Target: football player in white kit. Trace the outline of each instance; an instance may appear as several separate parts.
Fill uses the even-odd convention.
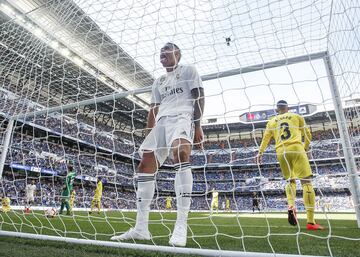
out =
[[[34,203],[34,199],[36,188],[35,181],[33,180],[32,179],[31,184],[27,184],[25,190],[26,196],[26,200],[27,208],[30,208],[30,205]]]
[[[160,51],[160,60],[167,73],[156,80],[152,87],[151,107],[149,113],[147,122],[148,134],[140,148],[142,159],[138,167],[137,180],[138,184],[137,191],[137,215],[135,227],[120,236],[113,236],[111,240],[128,240],[132,239],[147,240],[152,239],[148,227],[150,205],[154,195],[155,183],[154,176],[156,171],[164,162],[170,153],[172,155],[176,170],[175,183],[175,190],[177,202],[177,218],[174,230],[168,244],[175,246],[185,246],[187,238],[187,221],[191,198],[193,179],[189,161],[192,145],[201,149],[203,138],[203,132],[200,125],[204,107],[204,92],[201,79],[195,67],[178,64],[181,58],[181,52],[178,46],[172,43],[167,43]]]

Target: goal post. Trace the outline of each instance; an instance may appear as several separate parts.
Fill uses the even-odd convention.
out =
[[[218,256],[219,251],[215,250],[188,248],[176,248],[168,247],[137,244],[121,244],[98,240],[97,241],[91,240],[76,239],[64,237],[57,237],[45,235],[35,235],[27,233],[10,232],[6,231],[0,231],[0,235],[5,236],[16,236],[25,238],[29,238],[45,240],[54,240],[67,242],[71,243],[82,244],[98,245],[114,247],[120,247],[132,249],[140,249],[154,251],[159,251],[188,254],[189,253],[207,256]],[[6,137],[3,146],[9,145],[15,121],[25,122],[27,119],[46,114],[47,115],[58,112],[62,113],[73,108],[78,108],[84,106],[103,103],[109,101],[115,101],[133,95],[147,93],[151,91],[151,86],[142,88],[93,98],[65,105],[53,107],[32,112],[20,113],[11,118],[6,129]],[[241,74],[253,72],[260,70],[264,70],[282,66],[315,60],[323,59],[328,73],[329,84],[335,96],[336,96],[336,83],[333,78],[331,70],[331,65],[327,52],[320,52],[304,56],[294,57],[287,59],[271,62],[264,64],[259,64],[232,70],[202,76],[203,81],[215,80],[220,78],[229,77]],[[355,163],[351,148],[349,134],[347,133],[346,120],[341,104],[341,98],[337,95],[338,97],[333,97],[338,124],[341,129],[340,134],[341,140],[345,150],[344,152],[347,168],[350,172],[355,171],[349,176],[350,180],[357,177],[356,167],[348,164]],[[221,250],[221,256],[273,256],[273,254],[233,251]],[[358,196],[355,190],[352,194],[356,209]],[[277,252],[276,256],[289,257],[297,256],[299,255],[278,254]],[[351,182],[354,189],[358,187],[356,178]],[[1,158],[5,158],[7,152],[2,152]],[[338,122],[343,119],[346,122]]]
[[[357,215],[357,224],[360,229],[360,185],[359,170],[360,164],[357,151],[357,144],[354,138],[359,137],[359,132],[353,126],[353,121],[359,117],[359,106],[357,102],[360,94],[359,87],[360,76],[358,72],[360,68],[359,57],[359,28],[360,18],[354,11],[358,9],[355,4],[347,1],[332,1],[331,6],[330,17],[328,25],[327,50],[324,61],[330,85],[336,117],[338,121],[339,131],[347,169],[349,173],[350,184],[354,207]]]
[[[9,117],[5,132],[5,136],[3,139],[1,146],[0,165],[0,181],[1,181],[2,176],[5,163],[8,152],[9,145],[11,141],[12,134],[14,126],[14,123],[15,119]]]
[[[334,108],[339,129],[341,143],[342,145],[347,169],[349,173],[349,178],[351,187],[352,197],[354,203],[354,207],[357,217],[357,224],[360,229],[360,180],[357,168],[349,134],[348,127],[349,126],[344,112],[342,101],[337,84],[335,79],[330,57],[327,52],[324,57],[323,56],[326,69],[328,75],[329,83],[332,95],[333,96]]]

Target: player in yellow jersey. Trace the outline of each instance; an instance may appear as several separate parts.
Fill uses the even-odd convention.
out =
[[[229,198],[226,197],[225,204],[226,211],[231,211],[230,202]]]
[[[172,199],[169,195],[166,199],[166,210],[171,210],[172,208]]]
[[[10,203],[10,198],[5,196],[4,196],[2,197],[1,198],[2,209],[1,207],[0,212],[4,212],[5,213],[11,210]]]
[[[275,147],[277,156],[283,176],[289,182],[285,188],[288,204],[288,220],[291,225],[297,225],[297,221],[295,204],[296,192],[296,183],[295,179],[300,179],[302,187],[304,204],[306,209],[307,217],[307,230],[320,230],[324,228],[315,222],[314,218],[315,198],[315,192],[312,183],[312,173],[309,161],[306,153],[309,149],[311,138],[311,134],[306,125],[304,118],[300,115],[288,112],[288,106],[286,101],[282,100],[277,103],[277,109],[278,115],[272,118],[267,124],[266,128],[258,154],[256,158],[257,163],[261,164],[264,151],[272,138],[275,138]]]
[[[69,203],[70,207],[70,211],[72,212],[74,205],[76,195],[76,191],[74,188],[71,193]]]
[[[100,177],[98,177],[97,182],[97,186],[95,190],[94,196],[91,203],[91,209],[90,214],[92,213],[95,206],[96,206],[98,210],[98,215],[100,212],[100,207],[101,199],[102,195],[103,187],[102,181]]]
[[[215,208],[218,213],[218,198],[219,194],[213,187],[212,194],[211,209],[211,211],[212,213]]]

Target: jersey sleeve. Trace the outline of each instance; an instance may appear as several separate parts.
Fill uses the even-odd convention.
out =
[[[188,85],[191,92],[192,89],[199,88],[203,88],[202,80],[201,79],[199,74],[194,66],[189,66],[188,69],[188,74],[189,78],[188,81]]]
[[[271,122],[270,120],[267,124],[265,132],[259,149],[259,153],[262,154],[264,153],[273,135],[273,132],[271,126]]]
[[[152,104],[160,104],[161,102],[161,96],[157,86],[158,84],[159,79],[158,79],[156,80],[155,80],[152,86],[151,103]]]
[[[301,116],[299,116],[299,129],[301,130],[301,134],[303,138],[304,136],[304,148],[307,152],[309,149],[310,143],[312,139],[312,136],[310,130],[306,125],[305,119]]]

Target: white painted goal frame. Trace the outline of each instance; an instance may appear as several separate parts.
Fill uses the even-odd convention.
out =
[[[338,122],[341,141],[344,151],[344,156],[349,174],[351,189],[357,220],[358,227],[360,228],[360,186],[354,156],[352,151],[349,133],[346,124],[346,119],[342,104],[342,100],[340,96],[333,70],[330,57],[326,51],[267,63],[265,63],[231,70],[224,72],[206,75],[202,77],[203,81],[252,72],[292,64],[319,59],[323,60],[325,65],[332,95],[335,109],[336,118]],[[44,240],[60,241],[65,242],[78,244],[97,245],[142,250],[157,251],[187,254],[195,254],[205,256],[241,256],[262,257],[270,256],[289,257],[298,255],[271,253],[262,253],[220,250],[199,249],[191,248],[177,248],[165,246],[146,245],[142,244],[117,243],[106,241],[90,240],[53,236],[4,231],[0,231],[0,236],[11,236]],[[14,121],[18,120],[21,121],[27,118],[42,114],[62,111],[73,108],[125,97],[131,95],[135,95],[151,91],[151,86],[140,89],[118,93],[66,105],[49,108],[48,109],[11,117],[8,124],[3,145],[3,150],[0,157],[0,177],[2,176],[5,160],[13,129]]]

